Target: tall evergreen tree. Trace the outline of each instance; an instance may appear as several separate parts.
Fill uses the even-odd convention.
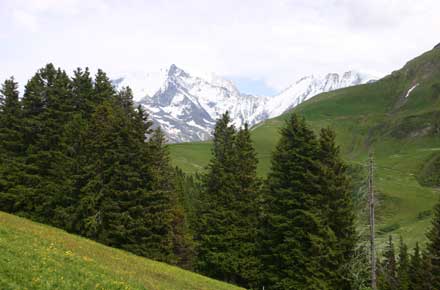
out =
[[[105,101],[111,100],[112,99],[116,96],[116,92],[110,80],[106,74],[105,72],[100,69],[99,68],[96,74],[94,83],[93,96],[94,105],[96,108],[96,106],[101,104]]]
[[[19,99],[18,84],[12,77],[5,81],[0,90],[0,209],[9,212],[14,212],[18,210],[18,204],[21,197],[20,190],[22,175],[23,166],[22,161],[23,149],[22,145],[23,141],[21,129],[21,105]]]
[[[173,189],[173,169],[170,162],[169,152],[166,143],[166,139],[165,135],[162,130],[158,126],[152,133],[149,139],[147,144],[148,148],[148,154],[149,158],[146,160],[149,164],[149,173],[151,180],[149,185],[152,190],[167,190],[169,191]]]
[[[97,107],[86,135],[88,141],[85,145],[86,157],[86,181],[84,186],[81,190],[80,203],[78,214],[79,229],[82,234],[107,244],[118,246],[123,238],[124,230],[119,228],[124,226],[122,219],[125,208],[121,208],[124,200],[131,198],[135,195],[134,191],[142,185],[140,177],[131,164],[136,157],[136,145],[133,141],[129,131],[129,122],[124,116],[122,109],[114,106],[112,102],[107,102]]]
[[[245,126],[237,132],[235,143],[236,160],[234,169],[236,173],[235,176],[238,188],[235,194],[235,201],[232,205],[234,211],[238,218],[236,222],[236,231],[234,234],[234,242],[232,245],[235,257],[237,260],[237,272],[235,280],[237,284],[248,288],[253,286],[257,286],[258,276],[260,271],[259,267],[260,263],[257,257],[257,249],[256,244],[258,224],[258,203],[260,192],[261,183],[257,177],[257,167],[258,161],[256,152],[253,146],[248,125],[246,123]]]
[[[197,254],[198,252],[197,269],[201,272],[211,277],[226,281],[234,282],[237,271],[237,264],[232,253],[229,251],[234,232],[235,223],[234,218],[236,215],[230,207],[231,203],[235,200],[234,194],[236,191],[236,183],[234,183],[235,147],[236,130],[230,123],[231,121],[228,112],[217,121],[214,132],[213,147],[212,151],[213,155],[209,165],[207,174],[203,177],[202,202],[202,206],[198,215],[199,219],[196,237],[198,243]]]
[[[381,272],[382,280],[380,278],[379,289],[390,290],[397,290],[399,285],[397,279],[397,265],[395,253],[394,244],[390,235],[389,239],[384,252],[383,256],[384,256],[383,260],[381,264]]]
[[[88,68],[84,70],[79,68],[74,71],[72,81],[72,104],[74,112],[81,115],[84,119],[89,119],[94,111],[97,104],[94,98],[94,90],[93,81]]]
[[[39,70],[35,76],[29,81],[26,87],[23,100],[24,144],[26,148],[26,163],[28,167],[27,174],[33,177],[34,183],[29,185],[31,196],[26,197],[26,206],[25,211],[39,220],[60,226],[66,219],[62,203],[63,196],[73,190],[68,170],[71,160],[65,155],[66,145],[63,140],[64,125],[71,119],[72,103],[70,80],[65,72],[55,68],[51,63]]]
[[[323,220],[335,235],[335,240],[331,240],[333,243],[328,246],[332,249],[333,256],[329,267],[336,270],[333,274],[331,285],[332,288],[342,290],[351,288],[347,273],[347,269],[353,256],[356,243],[356,237],[354,221],[355,219],[350,188],[350,184],[347,173],[347,167],[342,160],[340,156],[340,150],[335,141],[335,134],[330,128],[321,129],[319,143],[319,151],[318,156],[320,163],[319,183],[321,187],[322,195],[321,207],[324,208],[325,215]]]
[[[172,168],[166,138],[162,131],[158,126],[152,133],[147,143],[147,148],[148,156],[145,161],[148,165],[149,189],[162,194],[168,199],[167,203],[170,216],[170,226],[169,233],[171,236],[169,255],[169,262],[187,268],[192,268],[194,252],[193,238],[189,228],[188,220],[184,205],[184,198],[179,193],[174,169]],[[145,134],[151,131],[149,127],[150,122],[142,122],[145,124],[144,129]],[[139,107],[137,113],[141,115],[141,111]]]
[[[409,288],[407,289],[414,290],[423,290],[424,276],[424,272],[422,256],[421,255],[419,245],[417,242],[414,250],[414,254],[411,256],[410,261],[408,272],[409,278]]]
[[[434,207],[434,214],[431,228],[427,235],[428,241],[427,246],[427,250],[426,255],[429,260],[430,268],[431,268],[430,275],[432,277],[431,284],[432,289],[440,289],[440,202]]]
[[[281,137],[272,158],[272,165],[268,176],[264,199],[266,204],[261,246],[263,250],[262,258],[265,275],[264,285],[269,289],[331,289],[329,284],[330,270],[327,266],[333,254],[328,246],[330,240],[334,238],[334,233],[324,224],[323,209],[320,205],[322,198],[318,180],[319,166],[317,159],[319,148],[316,136],[307,126],[304,119],[292,114],[281,131]]]
[[[408,249],[405,243],[404,242],[402,237],[400,237],[399,250],[399,254],[397,271],[398,289],[401,290],[408,290],[410,285],[409,272],[409,262]]]
[[[18,84],[12,77],[4,82],[0,91],[0,152],[9,155],[17,155],[22,153],[22,136],[20,131],[21,115],[21,105],[19,99]]]
[[[229,114],[225,113],[217,122],[214,133],[213,155],[208,168],[208,173],[203,177],[202,204],[199,215],[200,219],[197,229],[197,238],[199,243],[198,252],[198,269],[203,273],[212,277],[247,287],[254,283],[258,274],[258,261],[256,257],[256,248],[255,244],[257,225],[257,208],[256,204],[259,188],[259,184],[256,174],[257,161],[256,154],[251,142],[249,130],[247,125],[237,132],[231,123]]]

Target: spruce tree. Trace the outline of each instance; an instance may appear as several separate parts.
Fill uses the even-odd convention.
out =
[[[328,246],[334,238],[334,234],[325,224],[321,206],[322,197],[318,180],[319,166],[317,160],[319,145],[316,136],[307,126],[304,119],[292,114],[281,131],[281,137],[272,158],[272,165],[269,173],[264,198],[265,206],[265,219],[263,224],[261,246],[263,250],[262,258],[265,277],[263,284],[268,289],[331,289],[329,278],[331,274],[327,266],[332,255],[331,250]]]
[[[399,254],[397,271],[398,289],[401,290],[408,290],[410,285],[409,276],[409,262],[408,249],[406,245],[403,241],[403,237],[400,237],[399,250]]]
[[[20,129],[21,115],[21,105],[19,99],[18,84],[12,77],[4,82],[0,90],[0,152],[9,155],[16,156],[21,154],[23,150],[22,145],[22,137]]]
[[[259,182],[256,175],[257,161],[256,154],[251,142],[249,129],[247,125],[237,132],[231,122],[229,114],[225,113],[217,122],[214,133],[213,157],[210,162],[207,173],[203,178],[200,208],[198,216],[200,220],[197,226],[198,254],[198,270],[209,276],[246,287],[250,287],[257,279],[259,262],[256,257],[257,217],[258,217],[257,200],[259,188]]]
[[[213,156],[208,167],[206,175],[203,178],[203,186],[201,198],[202,202],[202,206],[198,214],[199,218],[196,237],[198,245],[197,270],[208,276],[225,281],[234,282],[237,271],[237,262],[233,254],[230,250],[233,242],[233,237],[236,230],[236,215],[230,205],[235,201],[236,183],[234,182],[235,174],[234,168],[236,160],[234,157],[235,153],[235,146],[236,130],[230,123],[231,121],[228,113],[225,113],[217,122],[215,127],[212,152]]]
[[[429,259],[430,269],[430,276],[432,277],[431,284],[432,289],[440,289],[440,202],[434,207],[434,214],[431,228],[427,235],[428,240],[426,252],[427,259]]]
[[[188,220],[184,205],[184,197],[180,194],[176,182],[175,170],[172,168],[166,138],[159,126],[153,131],[146,144],[148,156],[145,160],[148,165],[147,175],[150,179],[149,184],[149,189],[154,192],[158,192],[164,195],[168,200],[167,204],[170,217],[169,227],[169,235],[171,236],[168,262],[190,269],[192,267],[194,252],[194,247],[192,234],[190,231]],[[144,135],[151,131],[149,127],[151,122],[144,122]],[[138,114],[143,113],[138,107]],[[151,212],[155,212],[154,207]]]
[[[22,174],[23,166],[22,158],[23,152],[23,141],[21,129],[21,105],[19,99],[18,84],[12,77],[5,81],[0,90],[0,210],[11,212],[16,212],[19,208],[19,200],[21,199],[20,186],[20,181],[24,175]]]
[[[239,285],[245,287],[256,286],[260,269],[259,268],[260,263],[257,257],[257,249],[256,244],[258,224],[258,203],[260,191],[260,182],[257,176],[257,167],[258,161],[256,152],[253,146],[248,125],[246,123],[243,128],[238,131],[235,142],[236,159],[235,176],[238,187],[235,197],[235,201],[233,205],[233,209],[238,217],[236,226],[235,241],[233,245],[237,262],[237,272],[235,282]]]
[[[147,143],[148,148],[148,159],[145,161],[148,162],[149,170],[150,181],[149,185],[152,190],[165,190],[169,191],[173,189],[173,169],[170,162],[169,152],[166,143],[166,139],[165,135],[162,130],[158,126],[152,133]]]
[[[347,276],[347,269],[354,252],[356,241],[356,237],[354,221],[355,217],[352,203],[352,199],[347,171],[347,167],[342,160],[340,156],[340,150],[335,141],[335,134],[331,129],[327,128],[320,131],[319,146],[319,151],[318,156],[320,163],[319,183],[321,187],[322,195],[321,207],[324,208],[325,215],[323,220],[335,235],[335,239],[332,244],[327,245],[332,249],[331,253],[333,254],[329,267],[336,271],[331,271],[333,276],[331,284],[333,289],[350,289],[350,282]]]
[[[123,111],[111,102],[106,102],[96,108],[86,135],[87,144],[85,144],[86,163],[85,172],[85,183],[81,190],[80,203],[77,213],[78,228],[82,234],[107,244],[116,246],[121,245],[125,231],[122,227],[124,226],[123,216],[124,212],[123,201],[134,196],[134,192],[141,186],[141,179],[138,172],[133,168],[131,163],[136,156],[136,146],[129,132],[129,120],[124,116]]]
[[[383,260],[381,263],[382,276],[383,278],[379,285],[379,289],[388,290],[394,290],[398,289],[397,274],[397,265],[394,246],[391,235],[389,237],[388,242],[385,249],[383,256]]]
[[[93,91],[93,99],[94,105],[95,107],[101,104],[105,101],[112,99],[116,96],[116,92],[110,80],[106,74],[105,72],[100,69],[98,69],[98,70],[95,77]]]
[[[420,250],[419,245],[417,242],[414,250],[414,254],[411,256],[410,261],[408,272],[409,280],[409,288],[407,289],[414,290],[424,290],[424,273],[425,269],[423,267],[423,262]]]
[[[28,215],[42,221],[61,226],[67,218],[62,204],[64,196],[72,190],[72,181],[69,174],[69,166],[71,159],[66,156],[66,145],[63,141],[64,125],[70,121],[72,110],[72,100],[70,80],[65,72],[55,68],[51,63],[39,70],[26,86],[24,96],[22,101],[23,105],[24,142],[26,153],[25,162],[27,166],[26,175],[33,181],[29,185],[29,189],[25,207],[23,211]]]
[[[73,72],[72,85],[72,93],[73,111],[76,113],[81,115],[84,119],[89,120],[91,116],[94,111],[97,104],[94,98],[94,90],[93,81],[88,68],[84,70],[78,68]]]

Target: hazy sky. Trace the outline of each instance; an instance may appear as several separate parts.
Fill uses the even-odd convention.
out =
[[[112,76],[128,72],[150,72],[173,63],[185,69],[212,72],[233,79],[241,89],[249,93],[269,94],[281,89],[303,75],[345,71],[352,69],[383,75],[401,67],[408,60],[431,48],[440,41],[440,0],[323,0],[221,0],[217,1],[201,0],[144,0],[0,0],[0,79],[13,75],[22,83],[38,69],[49,61],[70,71],[77,67],[102,68]]]

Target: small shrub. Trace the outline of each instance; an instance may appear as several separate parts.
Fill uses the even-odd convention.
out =
[[[378,232],[380,233],[378,234],[384,234],[389,233],[396,230],[400,228],[400,225],[396,223],[392,224],[391,224],[380,228]]]
[[[424,210],[426,211],[419,212],[417,216],[418,221],[419,220],[422,220],[428,218],[432,215],[432,211],[430,210]]]

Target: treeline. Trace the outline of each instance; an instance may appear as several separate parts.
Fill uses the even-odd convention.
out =
[[[383,252],[382,258],[377,263],[377,283],[378,289],[389,290],[433,290],[440,289],[440,202],[435,208],[435,212],[431,228],[427,234],[427,246],[422,250],[417,243],[411,254],[401,237],[397,253],[391,236],[390,236]]]
[[[347,167],[341,159],[334,132],[323,128],[317,136],[307,125],[304,119],[294,114],[285,121],[277,147],[273,153],[271,169],[266,180],[257,176],[257,158],[248,127],[235,129],[227,112],[217,122],[214,133],[212,157],[206,170],[201,175],[189,176],[171,166],[164,134],[152,124],[142,107],[134,108],[132,92],[129,88],[115,89],[106,74],[100,69],[93,78],[87,69],[77,69],[71,78],[63,71],[50,64],[37,72],[25,86],[23,97],[19,98],[18,85],[12,78],[4,82],[0,91],[0,210],[31,218],[133,253],[190,269],[211,277],[252,289],[358,290],[355,281],[358,237],[355,231],[351,184]],[[440,289],[440,205],[437,210],[426,251],[408,258],[393,258],[390,250],[380,264],[378,272],[381,289]],[[414,267],[421,269],[416,276],[430,284],[432,288],[413,288],[411,271]],[[398,281],[405,271],[410,288],[390,288],[388,281]],[[364,254],[362,262],[364,269],[368,262]]]

